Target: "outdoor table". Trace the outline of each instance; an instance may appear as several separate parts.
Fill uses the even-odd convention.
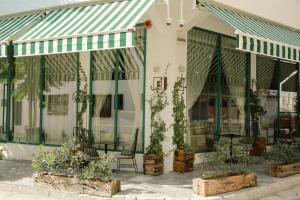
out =
[[[99,145],[100,147],[100,145],[104,145],[105,146],[104,151],[105,149],[105,154],[109,153],[108,152],[108,145],[114,145],[114,141],[101,141],[96,143]]]
[[[227,133],[229,134],[222,134],[219,136],[224,137],[230,138],[230,162],[234,163],[235,162],[236,162],[233,157],[233,138],[240,138],[244,136],[242,135],[235,134],[231,133]]]

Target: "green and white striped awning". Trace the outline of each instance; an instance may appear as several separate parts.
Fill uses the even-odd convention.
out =
[[[13,36],[19,32],[25,27],[28,25],[40,16],[40,14],[33,14],[35,15],[21,16],[22,17],[6,18],[0,19],[0,57],[6,57],[6,55],[7,45]]]
[[[300,32],[294,31],[282,25],[275,24],[270,22],[266,20],[260,19],[233,11],[228,9],[223,8],[203,2],[201,2],[209,11],[229,24],[236,30],[235,34],[237,35],[237,49],[241,50],[255,53],[287,60],[299,62],[300,60]]]
[[[154,2],[156,0],[122,0],[102,4],[62,9],[51,11],[42,19],[37,23],[26,33],[15,42],[14,49],[15,56],[25,56],[74,52],[99,50],[134,47],[134,28],[141,18]]]

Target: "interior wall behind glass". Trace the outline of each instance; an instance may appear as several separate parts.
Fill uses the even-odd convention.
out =
[[[105,142],[110,142],[109,149],[113,149],[115,140],[114,133],[114,128],[115,110],[114,106],[115,90],[115,82],[116,74],[115,76],[116,56],[116,50],[106,50],[100,51],[93,52],[93,58],[92,62],[93,66],[93,104],[92,127],[93,135],[95,143],[98,148],[104,148],[104,144],[99,144]]]
[[[143,137],[142,139],[143,123],[143,99],[144,77],[144,38],[145,40],[144,31],[144,26],[136,27],[135,44],[134,48],[121,49],[119,57],[119,70],[118,93],[119,101],[118,110],[118,150],[129,149],[132,147],[134,139],[134,134],[138,128],[139,130],[138,140],[137,143],[137,150],[142,152],[142,145]]]
[[[73,135],[74,128],[76,125],[76,102],[74,102],[73,97],[75,95],[77,88],[76,76],[77,72],[77,60],[78,58],[76,53],[68,54],[49,55],[45,56],[45,89],[43,93],[45,98],[45,105],[43,115],[43,134],[46,144],[61,144],[69,140]]]
[[[257,56],[257,71],[256,84],[258,93],[263,107],[266,112],[266,114],[262,116],[261,135],[265,137],[268,135],[268,143],[272,143],[274,134],[274,123],[277,118],[278,114],[278,94],[279,76],[279,72],[277,67],[276,69],[276,60],[269,58],[261,56]]]
[[[40,115],[39,117],[40,110],[39,105],[40,69],[40,57],[34,56],[36,57],[30,57],[18,58],[16,59],[15,80],[13,88],[13,123],[13,141],[17,142],[38,143],[39,141],[39,125]]]
[[[218,62],[217,49],[217,36],[218,35],[196,29],[191,29],[188,33],[187,74],[187,101],[186,105],[187,107],[188,117],[190,124],[190,143],[192,148],[196,151],[210,149],[213,145],[214,141],[216,117],[215,115],[216,95],[216,79]]]
[[[238,50],[236,50],[236,40],[231,38],[223,37],[221,39],[221,55],[222,77],[222,100],[221,107],[222,105],[221,130],[221,134],[228,133],[241,134],[245,134],[244,130],[245,120],[245,95],[246,75],[246,71],[247,63],[246,53]]]

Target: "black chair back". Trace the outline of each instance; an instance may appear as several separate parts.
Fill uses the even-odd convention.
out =
[[[137,128],[135,132],[134,139],[131,149],[131,157],[134,158],[135,158],[136,150],[137,146],[137,142],[138,138],[139,128]]]

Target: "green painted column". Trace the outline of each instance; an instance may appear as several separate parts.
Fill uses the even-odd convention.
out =
[[[251,80],[251,55],[252,54],[248,53],[246,55],[246,76],[245,93],[245,130],[246,136],[250,136],[251,121],[250,104],[250,98]]]
[[[39,144],[45,143],[45,137],[43,129],[43,115],[45,104],[45,100],[43,92],[44,92],[45,88],[45,56],[41,56],[40,59],[40,83],[39,100],[40,113],[39,132]]]
[[[120,51],[118,48],[116,51],[116,62],[114,70],[115,84],[114,102],[114,137],[114,148],[115,152],[117,150],[117,146],[119,141],[118,126],[118,114],[119,102],[118,93],[119,87],[119,82],[120,64],[120,60],[119,62],[120,56]]]
[[[218,35],[216,50],[217,50],[217,58],[218,62],[217,71],[216,90],[217,95],[216,93],[215,110],[215,117],[216,115],[215,124],[216,129],[215,132],[216,136],[216,140],[219,140],[221,132],[221,120],[222,112],[221,108],[222,98],[222,76],[221,55],[221,35]]]
[[[7,55],[9,68],[9,72],[7,80],[7,93],[6,112],[5,139],[7,143],[10,139],[10,132],[11,114],[11,110],[12,84],[12,80],[14,76],[15,64],[14,51],[14,47],[12,42],[11,41],[7,47]]]
[[[94,107],[93,90],[93,78],[94,74],[93,57],[93,52],[90,52],[90,67],[89,74],[90,72],[89,79],[89,104],[88,109],[89,107],[88,118],[89,116],[88,125],[88,137],[89,143],[90,145],[93,141],[93,137],[94,137],[92,130],[92,126],[93,126],[92,122],[92,118],[94,113]]]
[[[279,119],[280,115],[280,83],[281,71],[280,60],[277,60],[275,64],[275,73],[277,74],[276,78],[277,88],[277,103],[278,101],[277,108],[277,114],[276,118]],[[274,130],[276,134],[274,134],[275,136],[274,141],[277,142],[279,130],[279,127],[274,124],[274,125],[276,128],[276,130]]]

